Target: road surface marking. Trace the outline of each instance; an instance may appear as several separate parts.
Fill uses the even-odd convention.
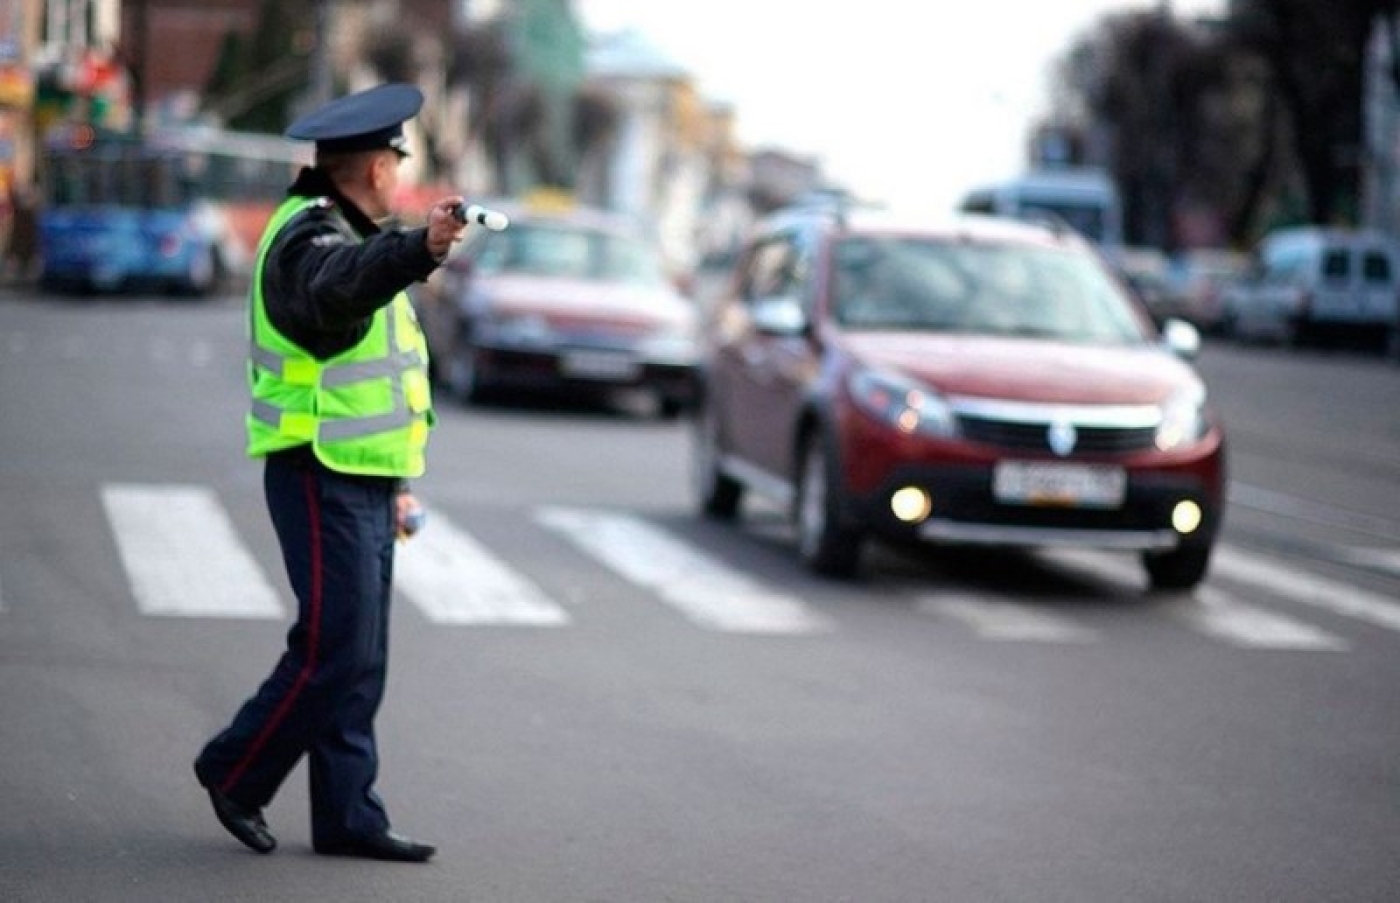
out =
[[[570,539],[575,545],[633,583],[655,592],[661,599],[701,627],[728,632],[764,634],[805,634],[829,630],[831,623],[796,597],[769,590],[718,560],[638,518],[627,515],[568,508],[545,508],[536,513],[537,521]]]
[[[1327,546],[1330,560],[1345,564],[1384,572],[1400,577],[1400,550],[1385,548],[1340,546]]]
[[[948,617],[963,623],[985,639],[997,641],[1065,643],[1091,642],[1097,638],[1096,632],[1064,617],[1040,610],[1032,605],[1005,600],[963,596],[921,595],[918,599],[918,610]]]
[[[1284,564],[1281,560],[1232,548],[1218,548],[1213,556],[1212,571],[1223,577],[1251,584],[1294,602],[1305,604],[1339,615],[1367,622],[1400,633],[1400,605],[1381,595]]]
[[[1307,651],[1344,651],[1349,647],[1345,641],[1319,628],[1243,602],[1228,594],[1209,587],[1198,588],[1191,598],[1166,603],[1172,616],[1201,632],[1238,646],[1250,648]]]
[[[1245,648],[1303,651],[1341,651],[1348,648],[1345,641],[1317,627],[1272,611],[1249,604],[1211,586],[1199,586],[1195,590],[1174,596],[1164,596],[1162,607],[1172,618],[1205,635]],[[1145,586],[1145,577],[1134,563],[1100,553],[1056,552],[1053,557],[1081,571],[1116,582]],[[1217,547],[1214,560],[1218,560],[1224,548]]]
[[[448,624],[542,626],[559,626],[570,622],[568,613],[549,599],[545,593],[441,514],[433,511],[424,530],[396,549],[395,584],[432,622]]]
[[[111,484],[102,486],[102,498],[123,565],[141,613],[160,616],[273,619],[283,617],[283,606],[264,572],[239,538],[214,492],[198,486]]]

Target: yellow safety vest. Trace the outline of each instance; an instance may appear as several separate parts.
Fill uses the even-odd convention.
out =
[[[309,443],[318,459],[331,469],[343,473],[395,477],[417,477],[424,472],[427,434],[433,423],[425,341],[407,294],[401,291],[374,314],[369,331],[354,347],[321,361],[280,333],[267,316],[261,285],[267,253],[277,233],[298,213],[319,202],[316,198],[292,197],[275,211],[262,237],[254,269],[251,296],[252,313],[249,373],[252,407],[246,420],[249,456],[260,457],[275,451]]]

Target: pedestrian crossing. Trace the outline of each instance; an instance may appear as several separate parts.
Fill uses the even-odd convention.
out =
[[[564,508],[545,508],[537,518],[545,526],[566,536],[581,550],[635,584],[656,593],[660,599],[699,626],[727,632],[778,634],[822,633],[830,627],[829,621],[809,608],[801,599],[766,587],[660,529],[629,515]]]
[[[676,532],[630,511],[546,505],[528,513],[531,524],[604,573],[695,628],[718,633],[792,637],[823,635],[842,629],[831,600],[843,598],[802,574],[783,585],[749,572]],[[246,544],[217,494],[207,486],[115,483],[101,487],[102,509],[132,596],[141,615],[165,618],[286,619],[291,598],[276,564],[262,563]],[[1352,650],[1357,625],[1400,634],[1400,603],[1391,598],[1255,552],[1224,545],[1217,550],[1210,579],[1201,588],[1145,609],[1211,641],[1245,649],[1320,653]],[[427,528],[397,550],[395,591],[429,622],[454,627],[562,628],[573,625],[587,603],[573,597],[566,605],[541,586],[539,572],[487,544],[441,511],[433,510]],[[1080,645],[1106,642],[1111,628],[1073,606],[1040,603],[982,587],[898,586],[914,613],[991,643]],[[1147,586],[1135,558],[1067,549],[1051,553],[1053,567],[1118,595],[1139,596]],[[15,606],[0,575],[0,614],[13,614]],[[1324,626],[1298,614],[1317,613]]]
[[[151,486],[115,484],[102,487],[102,503],[140,611],[155,616],[212,616],[234,618],[277,618],[284,614],[277,593],[237,533],[214,493],[205,487],[178,485]]]
[[[395,556],[395,578],[398,589],[416,604],[431,621],[446,624],[471,625],[563,626],[571,620],[568,613],[551,599],[530,579],[510,566],[446,517],[434,515],[431,529],[425,529],[402,547]]]

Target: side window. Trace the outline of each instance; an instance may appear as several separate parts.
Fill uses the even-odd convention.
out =
[[[1324,254],[1322,260],[1322,278],[1327,281],[1347,281],[1350,277],[1351,252],[1344,248],[1328,249]]]
[[[778,236],[766,240],[755,248],[750,255],[744,274],[743,289],[744,298],[748,301],[780,295],[800,295],[806,282],[808,269],[804,256],[798,250],[790,236]]]
[[[1385,285],[1390,283],[1392,279],[1392,268],[1389,256],[1379,251],[1366,251],[1362,259],[1362,275],[1365,283]]]

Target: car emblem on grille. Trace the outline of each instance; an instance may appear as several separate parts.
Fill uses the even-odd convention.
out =
[[[1055,421],[1050,424],[1047,431],[1047,441],[1052,451],[1057,455],[1063,457],[1069,455],[1074,449],[1077,442],[1077,432],[1073,424],[1062,421]]]

